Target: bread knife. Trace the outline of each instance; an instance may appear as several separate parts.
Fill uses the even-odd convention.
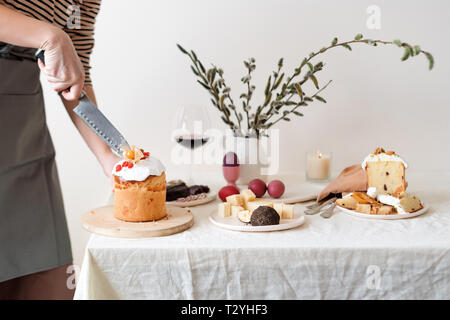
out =
[[[115,152],[120,156],[124,154],[124,146],[126,150],[130,148],[129,144],[123,136],[114,126],[101,111],[97,108],[84,91],[83,91],[79,99],[79,104],[72,111],[83,120],[91,130],[92,130]],[[40,49],[36,52],[36,56],[45,64],[44,51]]]

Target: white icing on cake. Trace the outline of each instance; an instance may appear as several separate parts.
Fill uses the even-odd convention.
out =
[[[366,192],[368,196],[374,199],[376,199],[378,194],[377,191],[376,187],[369,187]]]
[[[388,195],[382,194],[380,194],[377,196],[377,200],[381,203],[392,206],[396,208],[398,214],[404,214],[408,213],[400,206],[400,200],[399,198]]]
[[[405,170],[408,166],[407,164],[399,155],[395,154],[389,155],[385,153],[381,153],[379,154],[371,154],[366,157],[362,163],[362,168],[365,169],[367,165],[367,162],[389,161],[391,161],[402,162],[405,167]]]
[[[121,166],[126,161],[131,162],[128,160],[122,160],[115,164],[112,171],[112,174],[121,178],[127,181],[143,181],[152,175],[157,176],[161,175],[165,170],[165,168],[161,161],[154,157],[151,156],[145,160],[141,160],[137,163],[131,168],[126,167],[122,167],[121,171],[116,171],[116,167],[119,165]]]

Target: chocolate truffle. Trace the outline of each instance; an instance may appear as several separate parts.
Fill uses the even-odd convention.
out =
[[[279,224],[280,218],[280,217],[276,210],[270,207],[266,206],[259,206],[258,208],[253,211],[250,222],[252,226],[256,226],[273,225]]]

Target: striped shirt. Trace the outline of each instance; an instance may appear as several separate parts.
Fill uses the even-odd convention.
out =
[[[0,4],[3,4],[12,9],[39,20],[48,22],[63,29],[70,37],[78,55],[84,67],[85,71],[85,84],[91,84],[90,71],[90,58],[94,45],[94,26],[96,17],[100,9],[100,4],[101,0],[11,0],[0,0]]]

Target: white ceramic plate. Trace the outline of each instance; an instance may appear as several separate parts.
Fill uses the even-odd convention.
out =
[[[278,231],[290,229],[295,228],[303,224],[305,220],[304,216],[299,213],[294,213],[294,219],[281,219],[280,224],[276,225],[260,226],[253,226],[249,224],[241,222],[237,217],[226,217],[226,218],[219,216],[217,212],[213,212],[209,217],[210,221],[215,225],[222,228],[235,231],[250,232],[263,232]]]
[[[353,210],[348,209],[337,206],[335,207],[342,211],[350,215],[363,218],[370,219],[388,220],[392,220],[405,219],[415,217],[423,214],[426,213],[429,208],[430,207],[426,204],[422,202],[422,203],[424,207],[416,212],[404,214],[381,215],[376,215],[360,213]]]
[[[200,205],[208,203],[215,200],[216,198],[216,194],[217,193],[209,191],[211,192],[207,193],[206,197],[201,199],[188,201],[172,201],[166,202],[166,204],[178,207],[191,207]]]

